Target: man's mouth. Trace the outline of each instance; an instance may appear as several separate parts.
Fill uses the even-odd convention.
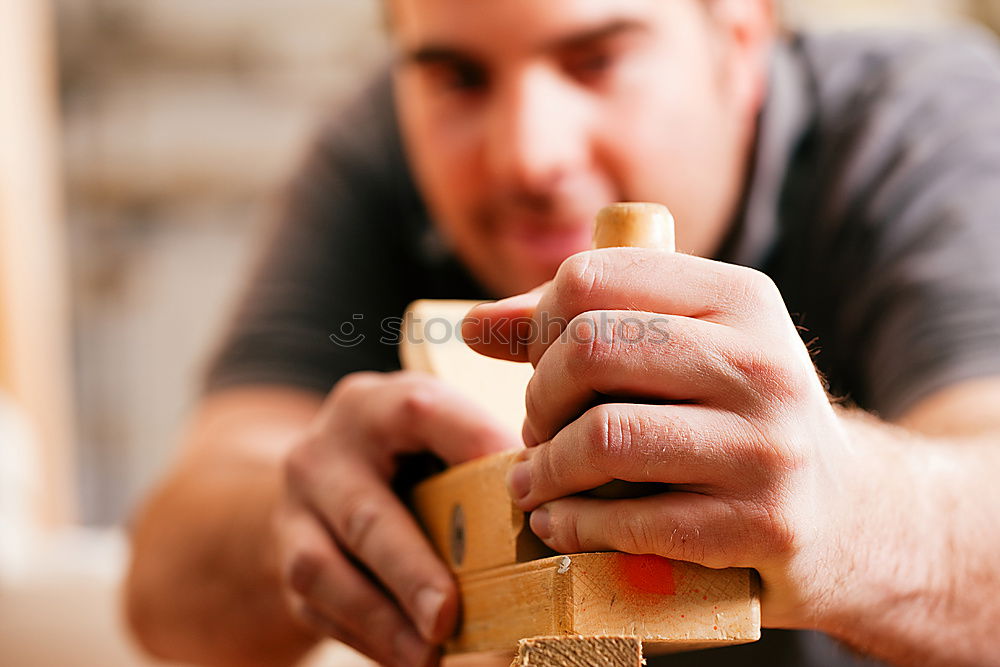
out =
[[[555,268],[570,255],[589,249],[592,243],[592,225],[579,223],[553,225],[525,223],[518,221],[504,226],[498,232],[500,243],[521,258],[526,259],[529,263],[541,266]]]

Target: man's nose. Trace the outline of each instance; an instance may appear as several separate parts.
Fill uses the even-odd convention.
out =
[[[586,159],[589,144],[585,122],[585,100],[554,72],[538,68],[526,71],[505,83],[498,92],[491,114],[487,149],[489,166],[500,187],[531,194],[544,194],[555,185],[566,172]]]

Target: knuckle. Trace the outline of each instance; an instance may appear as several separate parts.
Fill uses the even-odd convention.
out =
[[[788,512],[782,506],[780,502],[770,504],[760,504],[751,511],[751,519],[749,523],[753,528],[753,538],[757,545],[758,550],[773,557],[781,557],[789,555],[795,550],[798,543],[798,533]]]
[[[580,524],[574,515],[566,515],[561,522],[557,522],[557,526],[562,526],[562,530],[558,532],[562,537],[563,548],[560,550],[564,552],[576,553],[584,551],[582,535],[580,533]]]
[[[558,455],[554,454],[551,447],[546,446],[531,449],[531,487],[536,494],[539,489],[547,489],[551,487],[554,481],[559,479],[563,464],[557,460]]]
[[[656,430],[655,446],[654,451],[650,452],[659,460],[677,451],[684,451],[700,453],[699,448],[705,446],[705,440],[689,421],[677,415],[662,415],[657,417],[656,422],[650,427]]]
[[[364,393],[377,384],[381,378],[381,374],[371,371],[362,371],[347,375],[337,382],[330,395],[334,399],[349,400],[355,398],[359,394]]]
[[[597,313],[591,311],[580,314],[573,318],[567,328],[565,334],[568,338],[568,366],[571,371],[582,376],[597,368],[613,353],[617,340],[613,327],[602,327]]]
[[[284,572],[284,583],[291,590],[305,597],[309,597],[314,589],[321,575],[324,565],[324,559],[322,554],[315,550],[307,548],[299,548],[292,555]]]
[[[586,463],[593,468],[605,470],[624,460],[628,460],[631,456],[634,444],[642,437],[641,426],[624,411],[605,405],[601,405],[590,409],[585,415],[586,431],[584,438]]]
[[[729,273],[722,280],[727,286],[725,292],[728,296],[726,306],[734,312],[758,314],[762,309],[769,312],[774,304],[781,304],[782,308],[784,303],[782,295],[774,282],[768,275],[758,270],[747,267],[735,266],[728,269]]]
[[[739,458],[748,474],[747,479],[752,478],[754,488],[771,493],[779,494],[787,477],[791,472],[799,470],[808,464],[804,447],[791,436],[786,434],[777,422],[745,417],[744,421],[749,430],[749,436],[741,441],[739,449]]]
[[[338,519],[341,535],[346,547],[354,554],[359,555],[367,551],[377,533],[379,525],[384,519],[384,514],[379,511],[377,504],[371,501],[367,497],[354,494],[349,494],[350,499],[343,506]]]
[[[656,548],[655,531],[650,520],[645,513],[632,511],[626,504],[622,504],[618,509],[611,513],[611,518],[613,525],[609,527],[613,535],[616,531],[621,550],[630,553],[640,554],[649,553],[656,553],[660,551]]]
[[[604,280],[605,270],[604,264],[598,253],[590,252],[581,252],[566,259],[557,271],[554,284],[558,298],[568,304],[582,304],[590,300]]]
[[[741,267],[740,273],[746,295],[749,302],[755,305],[783,303],[781,294],[774,281],[765,273],[756,269]]]
[[[315,468],[312,451],[314,447],[314,439],[310,436],[303,436],[288,452],[282,463],[284,480],[287,488],[296,489],[308,487],[311,482],[313,472]]]
[[[777,437],[774,441],[760,444],[754,451],[756,462],[765,472],[765,477],[770,479],[771,483],[775,485],[780,484],[789,473],[801,469],[806,463],[805,455],[796,447],[783,443]]]
[[[442,398],[440,389],[432,383],[426,382],[420,382],[414,384],[403,397],[400,403],[399,408],[402,418],[410,422],[420,422],[429,420],[437,413]]]
[[[528,423],[533,425],[538,423],[538,421],[544,413],[543,399],[538,389],[538,383],[536,379],[537,376],[533,376],[529,382],[525,394],[525,416]]]
[[[808,389],[808,374],[801,371],[794,359],[788,359],[789,355],[769,349],[754,348],[737,350],[729,353],[727,361],[736,382],[743,386],[751,388],[754,394],[767,403],[774,401],[781,403],[794,400],[802,396]]]

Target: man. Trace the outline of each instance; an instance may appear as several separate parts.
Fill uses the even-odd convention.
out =
[[[418,297],[514,297],[477,309],[463,333],[532,314],[586,325],[598,317],[667,318],[668,343],[635,336],[520,340],[513,325],[514,352],[480,344],[481,352],[533,362],[537,370],[528,390],[524,461],[511,473],[510,490],[538,535],[558,551],[621,549],[761,572],[763,623],[769,630],[759,644],[673,658],[671,664],[852,664],[842,646],[897,664],[986,664],[998,660],[990,634],[1000,619],[1000,484],[1000,273],[995,218],[1000,207],[1000,58],[991,43],[882,35],[776,38],[768,0],[504,0],[395,0],[387,6],[400,56],[392,75],[394,99],[381,83],[327,131],[293,189],[281,224],[211,375],[180,461],[137,520],[128,598],[131,622],[147,647],[161,655],[214,665],[291,664],[321,636],[335,637],[389,666],[430,664],[460,613],[453,581],[390,486],[402,454],[429,451],[451,464],[523,444],[432,377],[397,372],[395,347],[381,343],[381,322]],[[587,252],[592,216],[603,204],[620,200],[665,202],[678,218],[676,256],[630,248]],[[599,500],[575,495],[615,478],[670,483],[671,492],[633,500]]]

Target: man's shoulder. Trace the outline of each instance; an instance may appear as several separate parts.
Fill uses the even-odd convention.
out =
[[[395,110],[394,96],[389,67],[382,67],[364,77],[352,93],[337,101],[322,118],[313,149],[327,159],[347,165],[351,171],[364,174],[372,172],[381,176],[402,170],[405,163]]]
[[[970,25],[934,31],[908,31],[877,29],[798,34],[787,45],[798,67],[797,83],[803,110],[800,150],[787,167],[811,173],[813,177],[791,181],[810,190],[809,202],[798,201],[803,208],[822,203],[827,218],[852,212],[843,222],[867,221],[881,226],[893,224],[893,215],[870,207],[893,200],[897,214],[920,192],[988,154],[989,163],[995,164],[1000,140],[1000,45],[994,35]]]
[[[953,92],[970,91],[978,83],[1000,85],[1000,44],[991,32],[971,25],[963,25],[941,30],[905,30],[878,28],[796,33],[791,41],[790,48],[802,63],[808,75],[818,112],[829,117],[854,116],[876,106],[905,104],[919,99],[938,98]]]

